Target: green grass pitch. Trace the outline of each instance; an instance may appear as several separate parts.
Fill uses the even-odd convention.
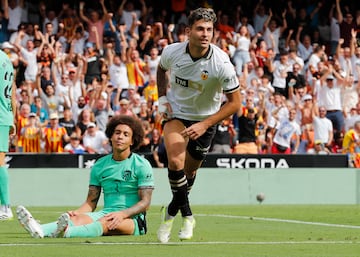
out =
[[[137,237],[127,236],[88,238],[75,239],[55,238],[34,239],[21,227],[17,220],[0,222],[0,257],[40,257],[49,256],[60,257],[64,256],[89,257],[110,257],[114,256],[143,257],[158,257],[162,256],[173,257],[264,257],[345,257],[360,256],[360,206],[356,205],[274,205],[258,204],[260,205],[218,206],[193,206],[193,210],[197,223],[192,241],[180,241],[176,236],[181,224],[181,218],[177,217],[173,227],[172,236],[168,244],[161,244],[157,242],[156,233],[160,220],[159,216],[160,206],[151,206],[147,217],[149,230],[147,235]],[[53,221],[64,211],[74,209],[70,207],[35,207],[27,206],[35,218],[42,223]]]

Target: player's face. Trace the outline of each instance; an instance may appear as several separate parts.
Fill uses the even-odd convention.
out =
[[[213,23],[209,21],[199,20],[192,25],[192,26],[189,30],[189,40],[191,45],[195,47],[204,48],[208,48],[212,40],[214,31]]]
[[[133,138],[133,132],[131,128],[127,125],[123,124],[118,124],[120,125],[116,126],[115,130],[111,138],[112,148],[113,146],[113,152],[118,151],[122,152],[130,149],[130,147],[133,143],[132,136]]]

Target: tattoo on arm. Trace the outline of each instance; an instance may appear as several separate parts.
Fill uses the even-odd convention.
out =
[[[101,194],[101,187],[95,186],[89,186],[88,197],[89,201],[95,204],[95,206],[96,206]]]
[[[138,191],[140,201],[131,207],[125,210],[126,214],[127,212],[128,217],[131,217],[137,214],[144,212],[149,208],[151,201],[153,187],[140,187]]]

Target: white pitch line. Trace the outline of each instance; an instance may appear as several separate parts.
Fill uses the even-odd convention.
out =
[[[332,244],[330,245],[339,244],[349,244],[356,245],[360,244],[360,242],[356,241],[281,241],[265,242],[261,241],[257,242],[237,242],[215,241],[209,241],[205,242],[169,242],[164,244],[157,242],[101,242],[77,243],[71,242],[71,246],[76,244],[79,245],[307,245],[314,244],[318,245],[323,244]],[[3,247],[24,246],[22,247],[31,246],[68,246],[70,243],[10,243],[8,244],[0,244],[0,248]]]
[[[195,214],[195,216],[206,217],[206,216],[211,217],[217,217],[228,218],[250,220],[268,221],[275,222],[291,223],[296,224],[313,225],[317,226],[334,227],[343,228],[356,229],[360,229],[360,226],[354,225],[334,224],[330,223],[316,222],[312,222],[296,220],[285,219],[273,218],[256,217],[250,216],[238,216],[234,215],[216,214]],[[34,213],[43,213],[43,211],[34,211]],[[152,215],[158,215],[156,214],[152,213],[154,214]],[[55,212],[58,213],[62,213],[60,212]],[[45,212],[48,213],[50,212]]]
[[[198,214],[194,216],[207,216],[216,217],[231,218],[235,218],[248,220],[249,219],[254,220],[267,221],[278,222],[291,223],[298,224],[313,225],[331,227],[347,228],[354,229],[360,229],[360,226],[352,225],[336,224],[317,222],[311,222],[295,220],[284,219],[272,218],[255,217],[245,216],[225,215],[219,214]]]

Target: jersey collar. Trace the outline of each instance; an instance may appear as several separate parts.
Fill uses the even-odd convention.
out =
[[[188,42],[186,46],[186,50],[185,52],[190,55],[190,56],[194,62],[202,58],[209,59],[211,58],[213,51],[213,49],[210,43],[209,48],[207,52],[202,56],[198,58],[193,58],[190,53],[189,48],[189,44]]]

